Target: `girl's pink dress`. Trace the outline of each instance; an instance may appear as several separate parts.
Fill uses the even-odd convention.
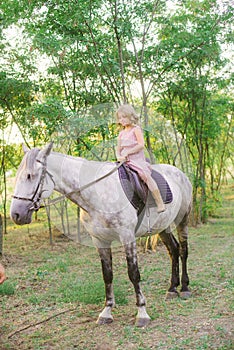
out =
[[[127,157],[127,161],[126,164],[133,169],[137,171],[137,172],[144,182],[147,182],[147,178],[151,177],[151,171],[152,173],[151,165],[147,162],[145,157],[144,150],[142,150],[136,153],[132,154],[131,154]],[[138,144],[135,133],[136,128],[141,128],[138,126],[134,126],[131,130],[127,131],[126,130],[122,130],[119,135],[120,149],[120,156],[123,151],[124,150],[129,150],[136,146]]]

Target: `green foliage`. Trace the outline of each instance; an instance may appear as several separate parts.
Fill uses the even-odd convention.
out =
[[[49,141],[52,136],[56,132],[60,131],[62,123],[67,116],[66,110],[64,108],[62,104],[58,99],[53,98],[49,98],[43,103],[37,103],[32,105],[27,111],[27,115],[28,133],[30,137],[34,140],[34,144],[39,145]]]
[[[0,158],[2,163],[4,160],[4,168],[6,172],[13,171],[13,174],[15,174],[16,170],[19,165],[20,160],[22,157],[22,149],[21,145],[17,144],[9,144],[4,146],[4,152],[1,153],[1,157]],[[0,170],[1,177],[3,174],[2,175],[3,170],[3,167],[1,167]]]
[[[151,159],[178,165],[194,180],[195,203],[202,207],[200,221],[207,217],[206,211],[207,187],[211,194],[220,189],[221,180],[232,163],[233,112],[231,94],[232,78],[228,70],[231,58],[222,56],[223,48],[233,43],[233,8],[218,1],[200,0],[173,1],[173,7],[166,1],[106,1],[102,0],[65,2],[61,0],[51,1],[6,0],[0,4],[2,16],[2,28],[7,29],[13,24],[19,28],[23,40],[18,39],[15,46],[7,42],[5,31],[2,31],[2,44],[5,72],[0,73],[0,102],[2,109],[0,116],[1,127],[5,131],[10,124],[16,124],[26,144],[39,146],[52,139],[58,149],[76,155],[102,160],[115,160],[114,147],[117,130],[113,116],[116,105],[127,100],[137,106],[141,114],[142,125],[145,130],[146,145]],[[34,68],[46,64],[44,71]]]
[[[27,81],[20,80],[15,78],[9,77],[6,72],[0,72],[0,104],[4,111],[11,111],[18,110],[22,111],[30,104],[32,100],[33,86],[31,82]]]

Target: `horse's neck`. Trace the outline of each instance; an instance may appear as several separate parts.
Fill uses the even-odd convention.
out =
[[[79,188],[80,184],[79,182],[80,174],[80,170],[85,161],[81,158],[72,157],[58,153],[52,152],[49,156],[47,162],[47,168],[49,172],[53,177],[55,185],[55,190],[61,193],[66,194],[70,192],[76,188]]]

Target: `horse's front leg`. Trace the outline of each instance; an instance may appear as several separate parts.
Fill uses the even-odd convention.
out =
[[[146,303],[145,298],[141,290],[140,285],[140,275],[138,267],[137,255],[136,242],[134,242],[125,245],[125,250],[128,268],[128,275],[134,287],[136,295],[136,304],[138,308],[138,313],[136,317],[136,326],[138,327],[142,327],[146,326],[150,322],[150,318],[146,311]]]
[[[106,294],[105,307],[101,313],[99,315],[97,322],[99,324],[107,324],[113,322],[113,318],[111,314],[112,308],[114,307],[115,303],[113,290],[113,286],[112,282],[113,280],[112,261],[112,257],[111,248],[98,248],[99,255],[101,259],[103,277],[105,284],[105,292]]]

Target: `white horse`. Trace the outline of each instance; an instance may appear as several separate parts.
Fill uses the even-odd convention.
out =
[[[40,208],[41,202],[44,198],[48,198],[54,190],[64,195],[83,209],[82,220],[100,255],[106,296],[105,305],[97,320],[98,324],[110,323],[114,320],[111,313],[114,303],[111,243],[115,240],[121,242],[125,249],[128,268],[128,275],[135,289],[138,312],[136,318],[136,325],[140,327],[146,326],[151,321],[146,309],[146,301],[140,287],[140,275],[138,267],[136,243],[136,238],[147,234],[149,222],[153,233],[159,233],[161,239],[168,249],[172,264],[171,283],[167,293],[167,298],[178,296],[177,288],[180,283],[179,268],[179,258],[181,258],[182,266],[181,286],[180,297],[189,297],[191,293],[188,287],[189,281],[187,270],[187,264],[188,248],[187,244],[188,234],[188,216],[191,208],[192,194],[192,187],[187,177],[178,168],[168,165],[158,165],[152,166],[166,178],[173,195],[173,200],[170,204],[166,204],[166,211],[158,214],[156,207],[149,208],[136,232],[136,226],[138,221],[137,212],[127,198],[122,188],[115,163],[91,161],[54,152],[51,152],[52,143],[41,150],[35,148],[31,150],[24,148],[25,154],[17,173],[15,189],[11,205],[11,218],[15,223],[20,225],[29,224],[32,219],[32,213]],[[170,227],[172,223],[177,226],[178,242],[172,233]]]

